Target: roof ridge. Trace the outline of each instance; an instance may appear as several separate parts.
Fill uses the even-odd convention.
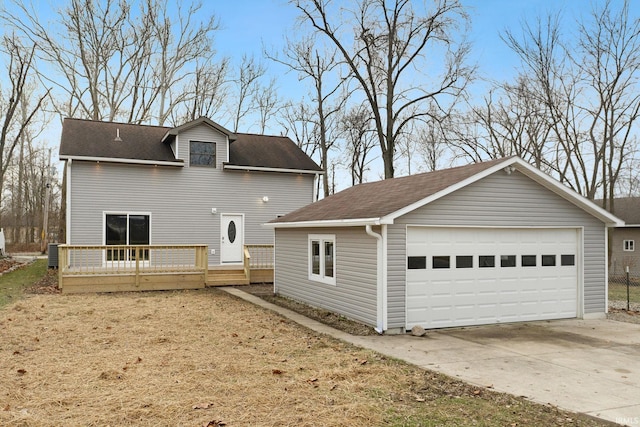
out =
[[[144,127],[150,127],[166,129],[170,129],[173,128],[169,126],[157,125],[146,124],[132,123],[112,121],[97,120],[81,118],[65,117],[64,120],[82,121],[86,122],[106,124],[123,125],[129,126]]]

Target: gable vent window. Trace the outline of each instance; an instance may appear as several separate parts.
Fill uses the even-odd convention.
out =
[[[634,240],[624,240],[623,243],[623,250],[631,252],[635,250],[635,245]]]
[[[189,162],[190,166],[209,167],[216,168],[216,144],[212,142],[190,141],[189,144]]]

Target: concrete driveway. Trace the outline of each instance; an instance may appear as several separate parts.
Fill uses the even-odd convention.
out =
[[[640,426],[640,325],[608,320],[561,320],[447,329],[429,331],[423,338],[406,335],[372,336],[352,336],[233,288],[224,288],[228,292],[259,305],[269,308],[309,328],[427,369],[434,370],[479,386],[490,387],[498,391],[526,397],[539,403],[550,404],[575,412],[582,413],[629,426]]]
[[[401,336],[353,337],[352,342],[372,349],[480,386],[491,386],[495,390],[526,397],[534,401],[555,406],[622,424],[640,427],[640,325],[606,320],[573,320],[565,320],[498,325],[429,331],[425,337]]]

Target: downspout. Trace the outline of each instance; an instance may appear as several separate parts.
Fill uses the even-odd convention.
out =
[[[375,330],[380,334],[384,334],[384,323],[383,319],[384,313],[384,303],[383,274],[383,236],[373,231],[371,225],[366,225],[365,230],[368,235],[375,238],[377,242],[377,275],[376,273],[377,281],[377,317]]]
[[[65,169],[66,177],[66,197],[65,204],[66,202],[65,215],[66,215],[65,222],[66,233],[65,238],[65,243],[70,246],[71,242],[71,214],[72,216],[71,207],[71,185],[72,181],[71,172],[72,160],[71,158],[66,161]]]

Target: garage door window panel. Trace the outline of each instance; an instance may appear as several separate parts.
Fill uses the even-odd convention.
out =
[[[446,269],[450,268],[450,257],[448,256],[433,256],[432,259],[432,264],[434,269]]]
[[[516,267],[516,256],[514,255],[501,255],[500,259],[501,265],[501,267]]]
[[[408,269],[426,269],[426,256],[409,256],[407,261]]]
[[[561,265],[564,266],[574,266],[575,264],[575,255],[565,254],[566,255],[561,255]]]
[[[309,235],[309,280],[316,281],[332,285],[336,284],[335,276],[336,268],[335,235]]]
[[[556,255],[542,255],[542,265],[543,267],[548,266],[556,266]]]
[[[521,260],[521,266],[524,267],[536,267],[537,263],[537,256],[535,255],[522,255]]]
[[[473,268],[473,256],[456,256],[456,268]]]
[[[491,268],[495,267],[495,256],[491,255],[482,255],[478,257],[479,263],[479,267],[482,268]]]

